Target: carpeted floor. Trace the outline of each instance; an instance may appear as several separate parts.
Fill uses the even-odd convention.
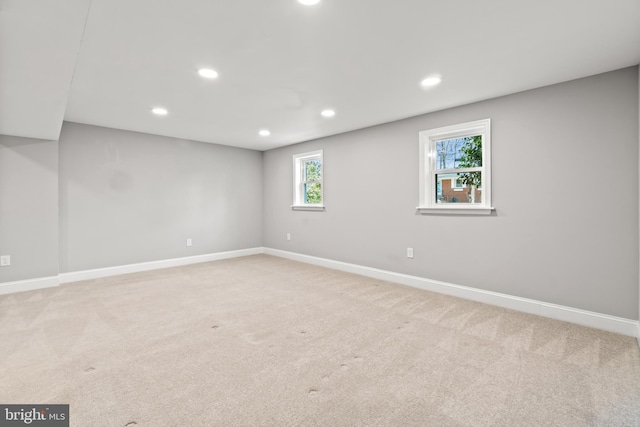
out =
[[[71,426],[396,426],[640,426],[640,351],[632,338],[264,255],[260,255],[82,282],[43,290],[0,296],[0,403],[70,403]]]

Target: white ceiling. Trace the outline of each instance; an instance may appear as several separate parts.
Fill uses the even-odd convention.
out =
[[[315,6],[303,6],[295,0],[0,0],[0,133],[56,140],[63,120],[262,150],[304,141],[559,82],[640,64],[640,0],[448,0],[323,0]],[[443,76],[443,84],[425,91],[418,82],[433,73]],[[216,80],[203,80],[196,72],[201,67],[213,68],[220,74]],[[158,105],[170,110],[166,117],[154,116],[149,110]],[[319,114],[325,108],[335,109],[336,116],[327,120]],[[270,129],[271,137],[258,136],[259,129]]]

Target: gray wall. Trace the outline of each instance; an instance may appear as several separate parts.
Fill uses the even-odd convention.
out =
[[[270,151],[264,153],[265,246],[418,276],[638,320],[638,139],[638,66],[491,100]],[[485,118],[492,118],[493,204],[497,212],[491,216],[417,216],[418,192],[418,131]],[[324,148],[326,212],[291,212],[292,154]],[[415,249],[415,259],[405,258],[407,246]],[[292,241],[286,241],[286,232],[292,233]]]
[[[60,272],[68,272],[256,247],[262,246],[262,152],[65,122],[60,136]],[[186,247],[186,238],[193,238],[193,247]]]
[[[0,136],[0,254],[12,256],[12,267],[0,268],[0,283],[55,275],[59,273],[246,248],[264,246],[400,272],[629,318],[637,320],[640,302],[638,274],[639,196],[639,87],[638,66],[271,151],[265,153],[65,122],[59,142]],[[489,217],[421,216],[415,213],[418,197],[418,131],[488,117],[492,119],[493,141],[494,215]],[[291,212],[291,154],[324,148],[326,212]],[[407,246],[416,249],[413,261],[404,257]],[[187,249],[184,239],[193,238],[194,245]],[[286,241],[286,232],[292,233],[292,241]]]
[[[58,272],[58,142],[0,135],[0,255],[11,255],[11,266],[0,268],[0,283],[37,278],[56,276]]]

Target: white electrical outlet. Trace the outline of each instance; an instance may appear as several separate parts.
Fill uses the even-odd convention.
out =
[[[191,247],[192,245],[192,239],[190,238],[186,240],[186,245],[187,247]]]
[[[11,264],[11,262],[10,255],[3,255],[1,256],[0,257],[0,267],[10,266]]]
[[[290,233],[286,233],[286,237],[289,242],[291,239],[291,235]]]
[[[414,257],[414,255],[413,248],[407,248],[407,258],[413,259]]]

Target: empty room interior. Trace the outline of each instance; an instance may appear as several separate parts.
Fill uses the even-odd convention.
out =
[[[240,0],[236,1],[0,0],[0,425],[38,425],[46,415],[73,426],[640,426],[640,129],[640,0],[453,1],[401,0]]]

